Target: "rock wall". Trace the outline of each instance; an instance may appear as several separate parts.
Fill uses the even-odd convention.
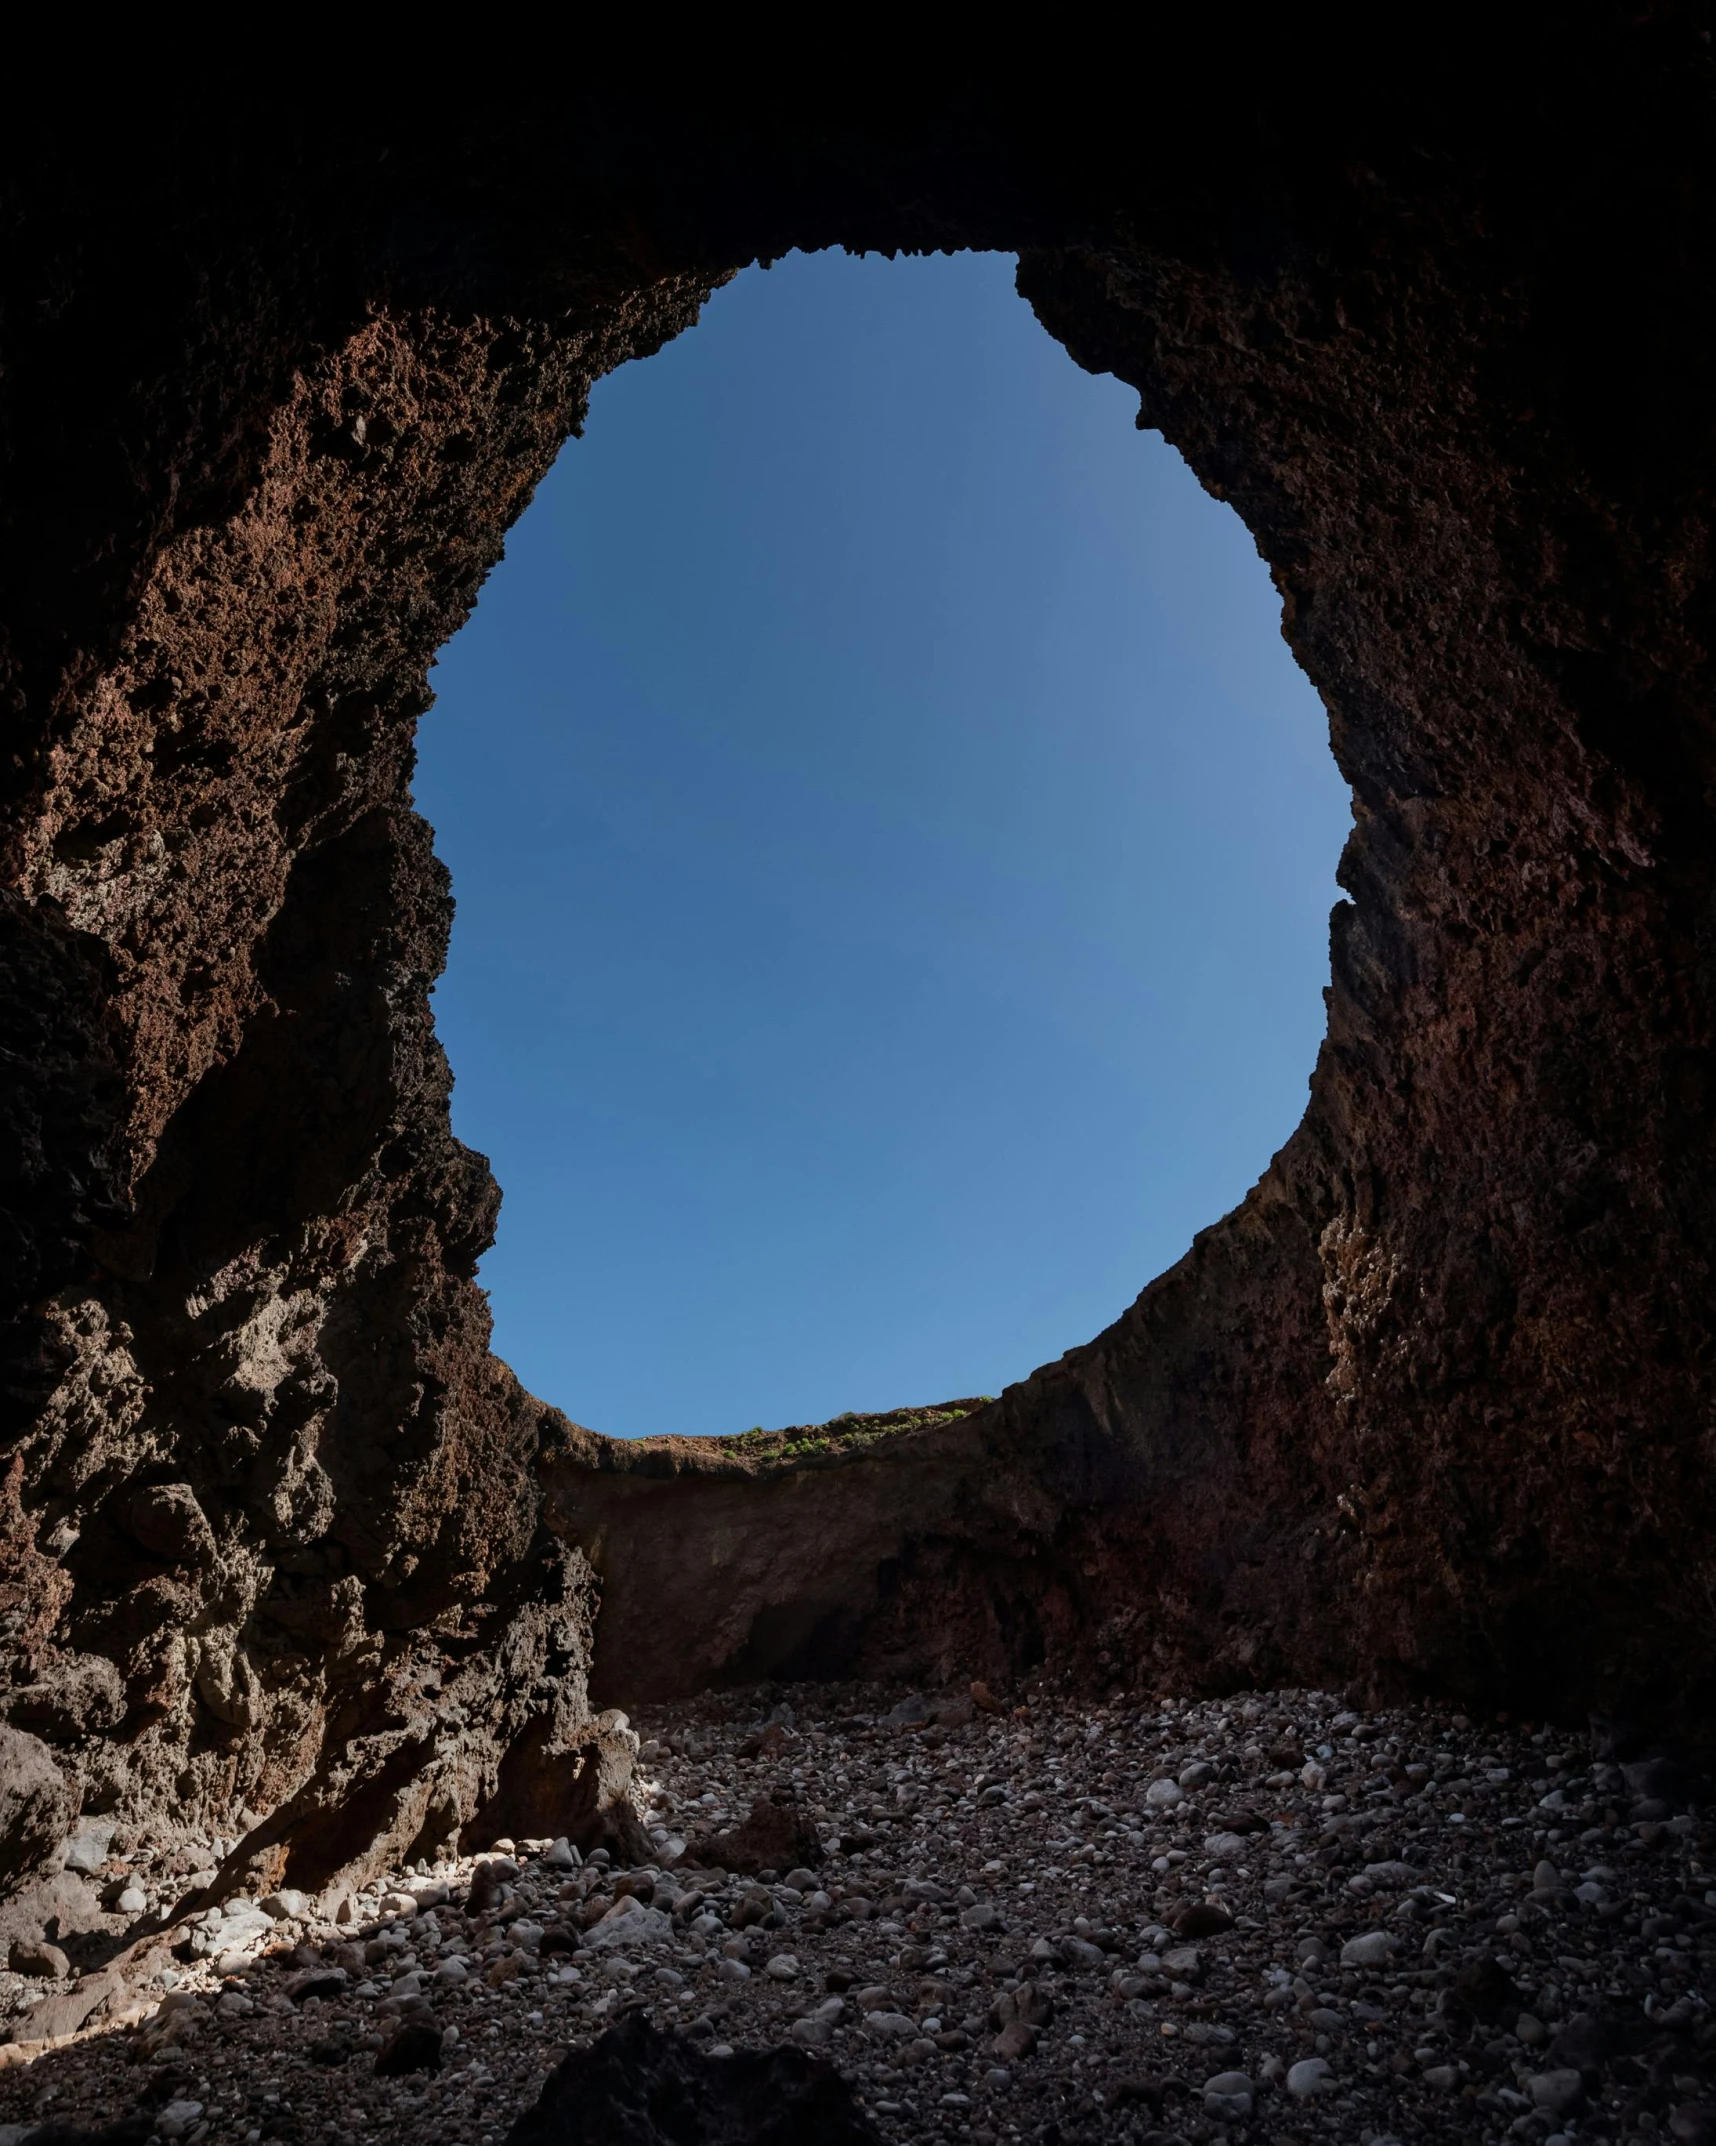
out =
[[[485,1307],[471,1280],[499,1205],[486,1165],[450,1137],[447,1070],[427,1009],[452,918],[446,878],[408,793],[428,656],[462,618],[509,522],[579,416],[590,378],[694,318],[699,290],[672,278],[638,299],[623,294],[594,327],[357,319],[284,382],[231,511],[163,532],[138,563],[118,628],[75,678],[14,674],[14,711],[50,691],[57,708],[9,835],[6,929],[16,1262],[8,1385],[7,1720],[58,1751],[89,1806],[240,1837],[258,1881],[314,1884],[385,1853],[432,1846],[499,1799],[517,1805],[504,1760],[525,1738],[561,1757],[559,1790],[521,1820],[600,1831],[580,1786],[616,1732],[584,1703],[595,1592],[587,1562],[541,1530],[532,1476],[536,1415],[488,1351]]]
[[[1569,1712],[1594,1703],[1698,1734],[1713,1672],[1711,1009],[1711,52],[1694,16],[1671,7],[1411,56],[1291,41],[1155,51],[1159,73],[1222,85],[1222,127],[1191,97],[1142,130],[1124,70],[850,80],[787,97],[739,77],[642,89],[545,65],[540,82],[424,84],[358,116],[319,85],[179,79],[73,128],[49,106],[6,148],[2,190],[14,242],[0,321],[0,679],[10,744],[0,763],[0,1279],[4,1279],[0,1691],[23,1809],[97,1808],[218,1829],[234,1843],[227,1879],[309,1884],[454,1832],[622,1824],[625,1728],[594,1707],[727,1677],[862,1665],[923,1674],[1055,1664],[1095,1678],[1403,1682]],[[450,894],[408,790],[427,673],[601,373],[689,327],[714,281],[795,244],[1018,249],[1021,291],[1082,364],[1112,371],[1258,538],[1355,795],[1323,1046],[1305,1122],[1253,1192],[1109,1331],[980,1410],[798,1453],[668,1440],[618,1447],[526,1396],[493,1357],[475,1269],[497,1212],[487,1166],[453,1140],[427,994],[445,952]]]

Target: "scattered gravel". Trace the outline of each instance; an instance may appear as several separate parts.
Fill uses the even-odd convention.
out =
[[[587,2042],[631,2006],[719,2051],[795,2041],[851,2075],[879,2131],[893,2139],[1346,2141],[1647,2139],[1716,2146],[1716,2039],[1704,1993],[1716,1942],[1716,1836],[1674,1768],[1558,1731],[1416,1707],[1361,1715],[1330,1695],[1285,1691],[1212,1702],[1107,1709],[1039,1691],[1018,1707],[848,1687],[739,1694],[658,1711],[645,1723],[641,1788],[657,1861],[624,1873],[550,1843],[405,1873],[357,1900],[243,1902],[109,1979],[104,2011],[59,2047],[24,2040],[0,2054],[0,2146],[51,2119],[96,2123],[142,2111],[136,2136],[201,2141],[499,2141],[568,2042]],[[723,1870],[699,1865],[790,1841],[803,1852],[798,1866]],[[12,1979],[33,2004],[88,1988],[86,1975]]]

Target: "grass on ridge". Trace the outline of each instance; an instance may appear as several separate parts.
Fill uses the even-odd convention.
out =
[[[954,1422],[987,1404],[991,1396],[975,1396],[921,1408],[907,1408],[868,1414],[847,1411],[823,1424],[768,1430],[759,1425],[745,1432],[715,1439],[710,1442],[748,1457],[794,1459],[816,1454],[850,1451],[914,1431],[928,1429]]]

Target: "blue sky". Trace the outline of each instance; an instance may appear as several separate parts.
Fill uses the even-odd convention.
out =
[[[1137,432],[1131,391],[1080,372],[1015,295],[1011,258],[857,259],[824,253],[750,271],[714,297],[695,331],[597,385],[585,438],[566,447],[432,679],[439,701],[421,726],[416,795],[452,871],[458,918],[435,1014],[455,1071],[454,1129],[490,1157],[505,1194],[498,1243],[482,1264],[500,1349],[532,1391],[616,1435],[726,1432],[999,1389],[1099,1330],[1250,1186],[1300,1118],[1321,1029],[1334,866],[1350,820],[1320,704],[1279,638],[1279,603],[1247,532],[1156,435]]]

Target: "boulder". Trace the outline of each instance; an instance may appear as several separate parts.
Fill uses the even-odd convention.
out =
[[[81,1794],[62,1774],[47,1746],[38,1737],[10,1726],[0,1727],[0,1885],[7,1886],[52,1866],[77,1817]]]
[[[535,2104],[521,2114],[505,2137],[505,2146],[643,2146],[646,2141],[671,2140],[675,2146],[881,2146],[881,2135],[857,2105],[850,2085],[827,2063],[795,2048],[738,2052],[727,2058],[706,2057],[691,2041],[655,2029],[640,2012],[633,2012],[589,2047],[571,2050],[548,2078]]]

